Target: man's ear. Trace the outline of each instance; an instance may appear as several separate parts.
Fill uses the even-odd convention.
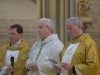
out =
[[[51,29],[52,28],[48,27],[48,31],[51,31]]]
[[[77,26],[79,27],[77,28],[82,29],[80,25]]]

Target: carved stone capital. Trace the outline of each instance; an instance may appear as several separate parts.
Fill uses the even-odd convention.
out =
[[[92,19],[91,19],[90,6],[90,0],[77,0],[77,16],[83,21],[85,29],[86,28],[89,26],[87,25],[91,25]]]

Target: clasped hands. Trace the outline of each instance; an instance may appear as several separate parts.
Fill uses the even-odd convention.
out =
[[[54,71],[55,69],[56,73],[60,73],[62,67],[64,70],[71,71],[72,71],[72,69],[73,65],[63,62],[62,62],[60,63],[59,63],[61,67],[61,68],[57,66],[54,66]]]
[[[38,70],[38,68],[37,63],[32,63],[28,64],[28,70],[32,71],[37,70]]]
[[[14,72],[14,67],[9,65],[8,64],[6,71],[7,73],[11,73]]]

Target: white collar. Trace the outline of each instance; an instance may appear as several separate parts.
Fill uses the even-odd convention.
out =
[[[18,47],[21,43],[21,38],[16,44],[12,44],[11,47]]]

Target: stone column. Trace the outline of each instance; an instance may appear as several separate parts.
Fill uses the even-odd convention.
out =
[[[73,4],[75,0],[37,0],[38,14],[39,16],[37,17],[42,18],[44,17],[49,18],[54,21],[55,27],[55,33],[57,33],[61,41],[64,43],[70,40],[69,39],[69,38],[67,34],[65,24],[65,20],[71,16],[72,16],[76,13],[74,11],[76,10],[73,10],[74,6]]]

